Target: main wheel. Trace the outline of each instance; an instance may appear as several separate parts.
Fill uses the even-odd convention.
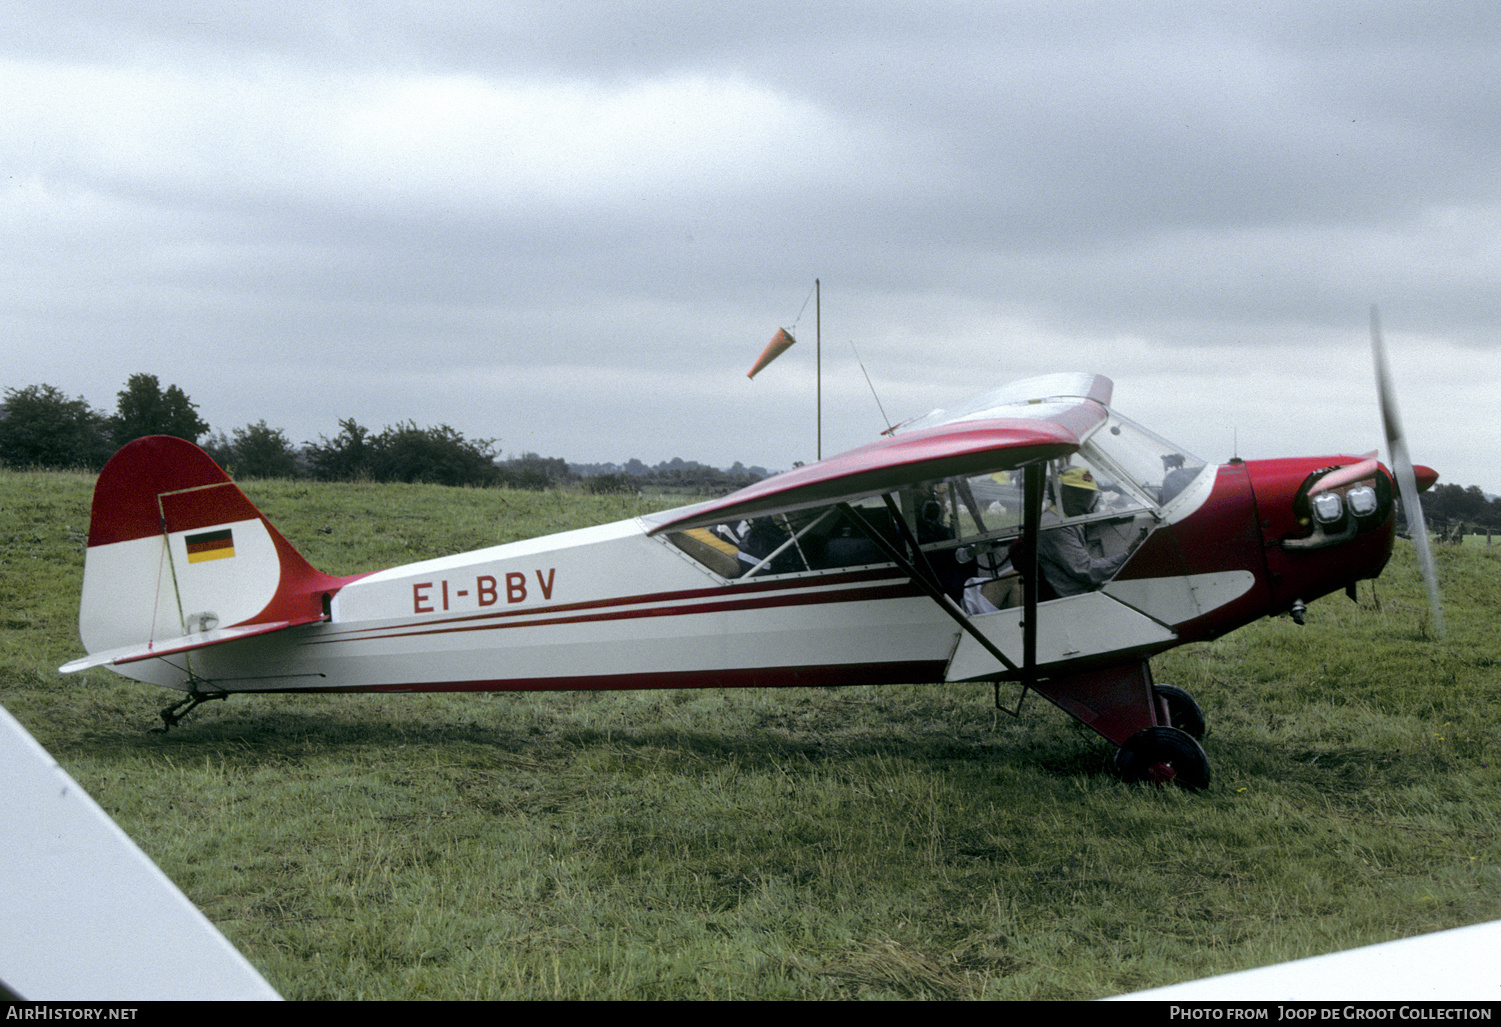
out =
[[[1206,728],[1205,716],[1202,709],[1190,693],[1181,688],[1170,685],[1157,684],[1152,687],[1156,696],[1166,703],[1171,726],[1182,730],[1197,740],[1202,741]]]
[[[1172,783],[1189,790],[1201,790],[1207,788],[1210,778],[1210,769],[1207,757],[1197,740],[1182,729],[1170,727],[1150,727],[1136,733],[1117,751],[1115,763],[1118,774],[1128,783],[1147,781],[1159,785]]]

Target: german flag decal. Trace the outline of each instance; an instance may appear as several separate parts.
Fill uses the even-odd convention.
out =
[[[212,560],[235,557],[235,553],[231,528],[187,535],[185,540],[189,564]]]

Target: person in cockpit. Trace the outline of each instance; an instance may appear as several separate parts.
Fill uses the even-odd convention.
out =
[[[1059,597],[1076,595],[1095,590],[1114,575],[1131,555],[1131,546],[1111,557],[1094,557],[1083,523],[1059,524],[1059,513],[1051,509],[1044,512],[1037,545],[1038,566],[1043,577]],[[1076,466],[1068,468],[1059,477],[1063,518],[1080,517],[1094,510],[1102,494],[1088,468]]]

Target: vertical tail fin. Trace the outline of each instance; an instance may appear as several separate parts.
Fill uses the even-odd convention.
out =
[[[88,652],[159,646],[179,649],[206,635],[203,645],[219,639],[209,633],[232,628],[306,623],[323,619],[327,598],[351,578],[332,578],[313,569],[206,453],[186,440],[154,435],[131,442],[116,453],[101,472],[94,493],[80,609],[80,635]]]

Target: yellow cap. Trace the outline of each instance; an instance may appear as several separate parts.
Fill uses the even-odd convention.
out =
[[[1060,481],[1063,486],[1094,491],[1098,491],[1098,487],[1095,482],[1091,473],[1088,469],[1081,467],[1070,467],[1061,474]]]

